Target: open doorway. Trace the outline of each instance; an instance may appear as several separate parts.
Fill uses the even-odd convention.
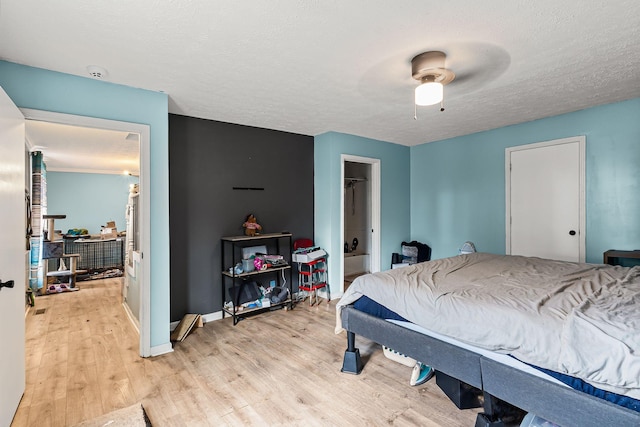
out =
[[[346,290],[352,281],[360,275],[380,270],[380,173],[380,160],[376,159],[347,155],[342,155],[342,173],[341,224],[341,241],[343,245],[343,253],[341,267],[343,280],[342,291]]]
[[[149,204],[149,171],[150,131],[147,125],[55,113],[36,110],[22,109],[26,119],[27,137],[30,126],[37,127],[44,124],[53,124],[75,129],[80,136],[85,132],[97,132],[126,140],[126,144],[135,144],[138,152],[137,165],[127,165],[127,170],[121,165],[111,165],[111,173],[117,171],[123,182],[127,180],[127,186],[136,187],[138,194],[135,198],[138,228],[134,234],[139,238],[135,246],[136,254],[130,254],[131,262],[127,262],[124,271],[127,283],[125,299],[125,307],[140,336],[139,347],[141,356],[145,357],[150,355],[150,323],[149,314],[150,296],[148,263],[143,261],[142,252],[150,253],[149,234],[150,225],[148,208]],[[95,173],[104,175],[108,168],[103,163],[94,164],[87,153],[84,159],[85,168],[77,167],[74,172],[83,174]],[[54,156],[65,156],[64,149],[47,147],[47,143],[40,143],[36,141],[29,141],[32,151],[41,151],[46,155],[47,149]],[[54,167],[57,173],[73,174],[72,168]],[[78,148],[75,152],[66,151],[67,160],[78,156],[82,157]],[[121,211],[124,218],[131,199],[127,193],[127,205],[122,206]],[[80,204],[84,196],[77,193],[77,199]],[[105,139],[97,147],[109,145]],[[122,229],[126,228],[127,219],[123,219]],[[56,162],[51,159],[52,164],[65,164]],[[124,248],[125,254],[127,249],[126,244]],[[99,149],[94,147],[94,151]],[[135,175],[135,179],[130,179]]]
[[[370,272],[371,234],[371,165],[367,163],[362,163],[345,161],[344,166],[345,173],[343,194],[344,202],[344,227],[343,231],[345,238],[343,245],[344,269],[344,290],[346,290],[353,280],[359,276]]]

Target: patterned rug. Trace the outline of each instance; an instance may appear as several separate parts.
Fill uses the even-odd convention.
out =
[[[150,427],[152,425],[146,414],[142,405],[139,403],[129,407],[123,408],[90,420],[88,420],[76,425],[75,427]]]

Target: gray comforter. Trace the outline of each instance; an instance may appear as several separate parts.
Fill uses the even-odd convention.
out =
[[[341,330],[340,309],[364,295],[394,311],[408,320],[425,328],[489,350],[512,355],[522,361],[580,378],[599,388],[640,399],[640,267],[630,268],[565,262],[526,257],[473,253],[362,276],[354,281],[337,304],[337,333]]]

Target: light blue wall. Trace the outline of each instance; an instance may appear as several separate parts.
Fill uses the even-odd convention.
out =
[[[505,254],[505,148],[520,145],[581,135],[586,136],[586,262],[602,262],[602,253],[609,249],[640,249],[640,136],[640,98],[623,102],[601,106],[553,117],[442,141],[411,147],[411,237],[429,243],[433,250],[433,259],[456,255],[457,249],[467,240],[473,241],[479,251]]]
[[[150,338],[152,347],[169,344],[169,276],[169,261],[168,138],[168,97],[164,93],[148,91],[41,69],[24,66],[0,60],[0,84],[18,107],[27,108],[149,125],[151,130],[150,169],[151,254],[150,259],[151,279],[151,325]]]
[[[401,242],[410,238],[409,191],[409,148],[404,146],[381,141],[333,132],[314,137],[314,234],[315,244],[324,248],[329,254],[328,264],[329,282],[332,292],[338,292],[341,288],[342,277],[340,277],[339,262],[343,252],[343,244],[340,240],[341,230],[341,214],[340,210],[343,187],[341,180],[341,155],[345,154],[380,159],[381,189],[381,228],[380,232],[381,246],[381,270],[389,268],[392,253],[399,251]]]
[[[47,210],[49,214],[64,214],[67,218],[55,222],[55,227],[65,233],[72,228],[86,228],[90,234],[99,234],[101,229],[109,221],[115,221],[118,231],[126,231],[126,206],[128,202],[129,184],[138,183],[139,178],[125,175],[58,172],[47,171]]]

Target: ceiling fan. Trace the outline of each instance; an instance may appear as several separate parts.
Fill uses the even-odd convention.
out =
[[[406,117],[406,111],[401,107],[409,107],[407,96],[413,98],[415,107],[415,88],[423,83],[421,78],[446,81],[445,89],[448,106],[452,108],[469,95],[481,90],[499,78],[509,67],[511,61],[509,53],[502,46],[481,42],[450,42],[445,45],[435,46],[411,46],[385,58],[365,70],[358,82],[358,89],[362,96],[383,107],[397,107],[398,114]],[[450,71],[454,78],[444,78],[448,74],[442,70]],[[426,110],[434,107],[419,107]],[[429,54],[429,52],[440,52],[437,54]]]
[[[443,99],[444,95],[444,86],[456,79],[453,71],[445,68],[445,64],[446,54],[441,51],[428,51],[417,55],[411,60],[412,72],[412,77],[420,82],[420,85],[415,88],[415,106],[423,106],[434,105],[440,103],[441,105],[440,111],[444,111]],[[417,112],[413,117],[417,120]]]
[[[451,89],[447,89],[448,96],[458,97],[478,90],[496,79],[507,70],[510,64],[510,54],[500,46],[476,42],[468,43],[452,43],[447,46],[447,53],[439,50],[426,51],[414,56],[411,60],[411,67],[412,77],[421,83],[414,89],[414,119],[417,119],[417,107],[440,104],[440,111],[444,111],[444,86],[453,82]],[[445,61],[449,68],[445,67]]]

